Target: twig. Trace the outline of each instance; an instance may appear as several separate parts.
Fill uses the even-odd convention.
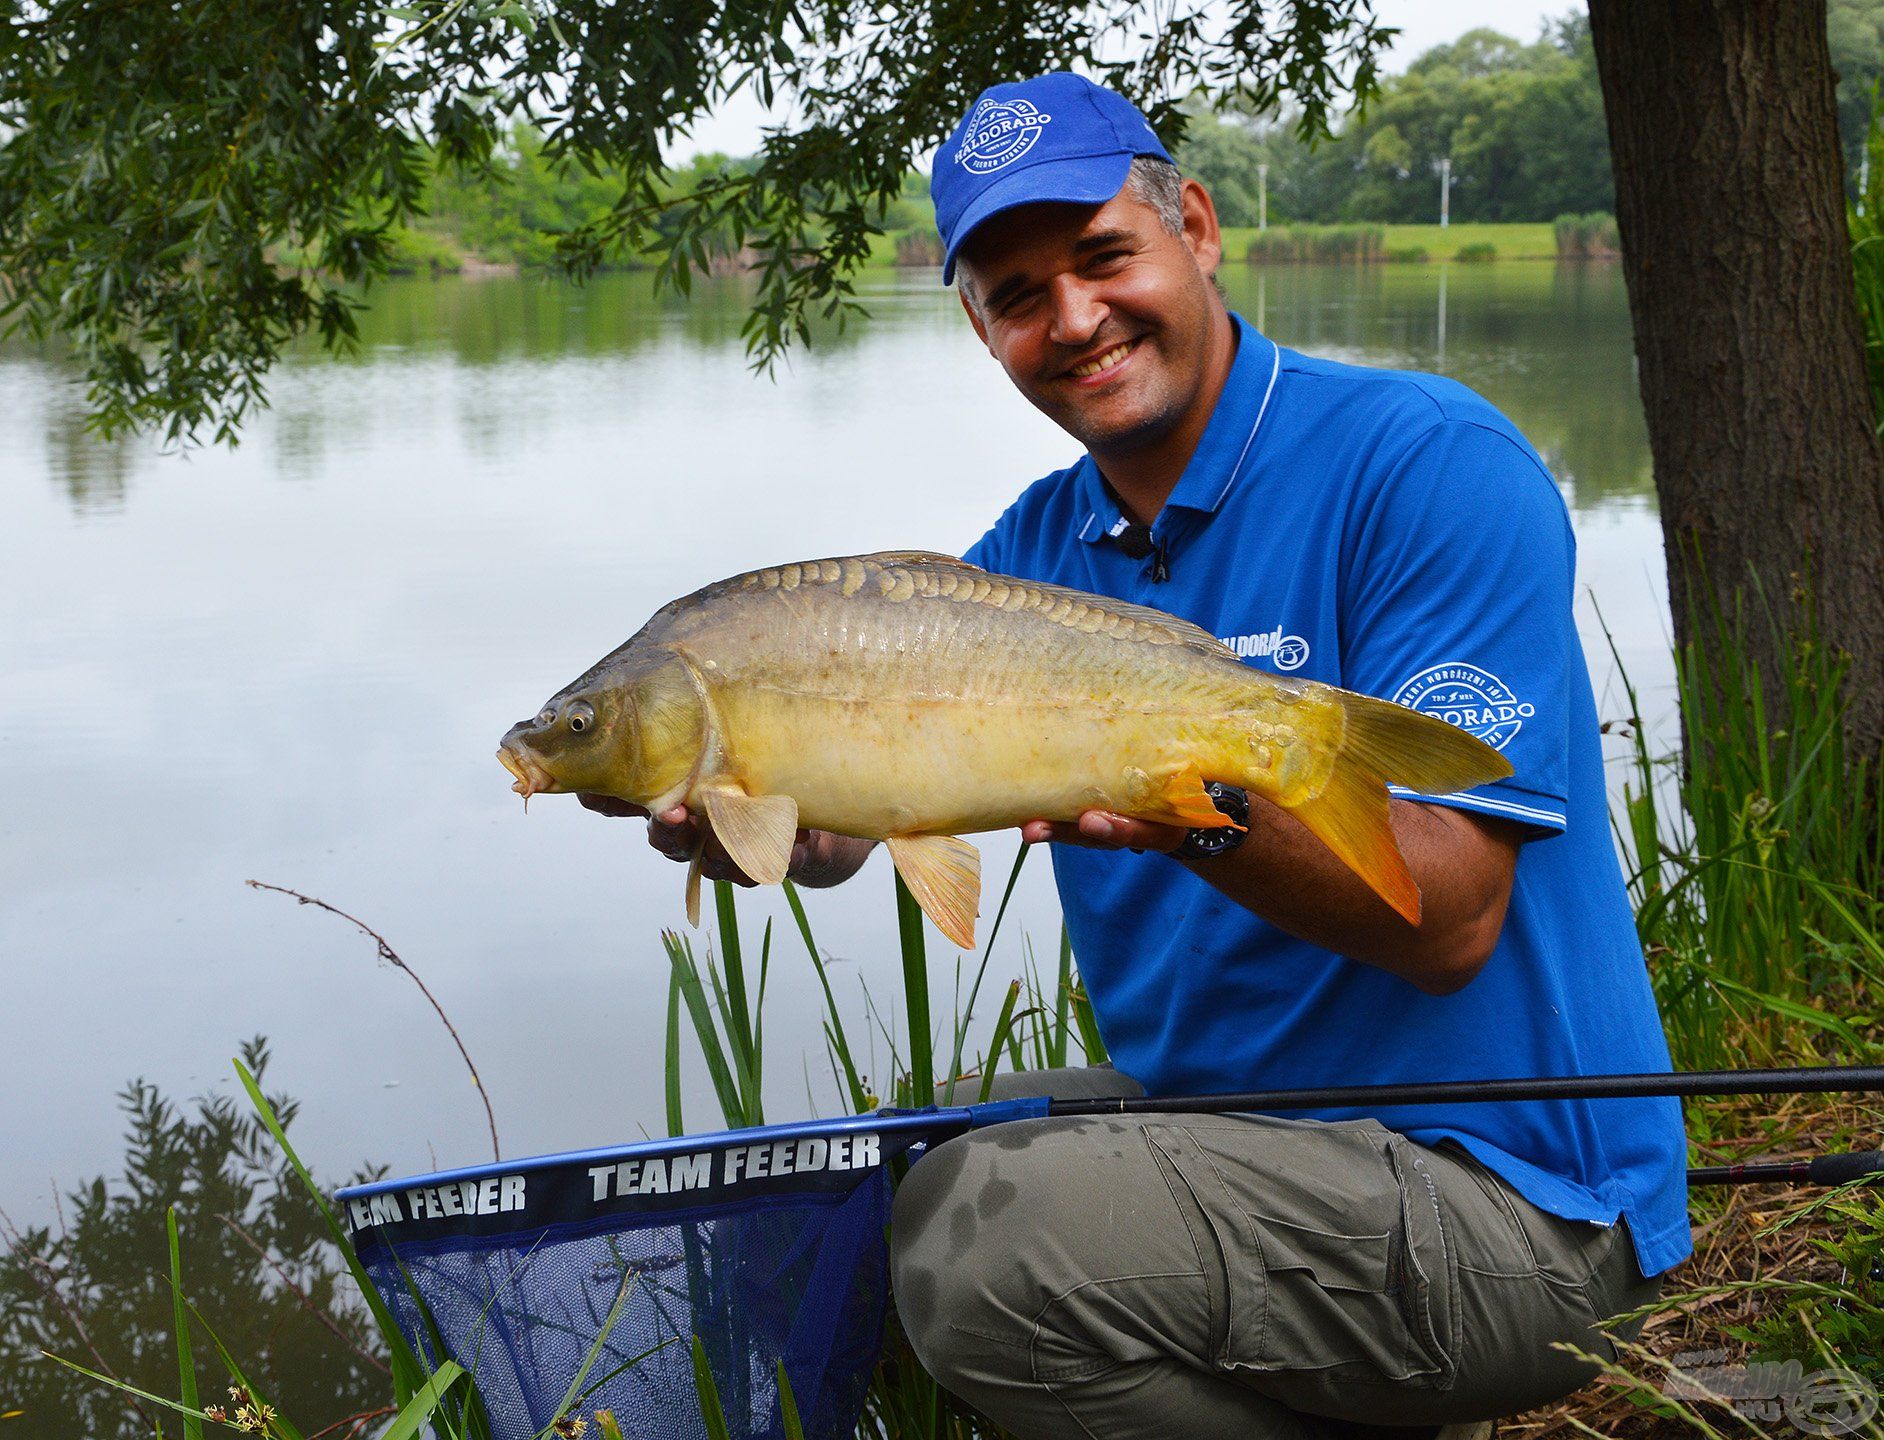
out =
[[[302,905],[313,905],[346,920],[376,943],[379,957],[409,976],[430,1004],[447,1030],[465,1063],[485,1109],[492,1143],[494,1160],[501,1160],[498,1134],[490,1101],[473,1062],[458,1032],[436,998],[418,975],[392,948],[384,938],[358,918],[322,900],[285,887],[249,879],[243,883],[252,888],[288,895]]]
[[[360,1412],[347,1416],[320,1430],[311,1433],[305,1440],[318,1440],[344,1427],[351,1427],[349,1431],[349,1440],[372,1420],[395,1414],[398,1408],[390,1405]]]
[[[26,1247],[23,1236],[4,1211],[0,1209],[0,1230],[4,1230],[10,1248],[32,1267],[48,1297],[64,1312],[69,1322],[101,1371],[122,1386],[126,1384],[105,1358],[92,1340],[74,1304],[68,1300],[59,1288],[58,1273],[44,1257],[31,1253]],[[121,1389],[124,1401],[154,1433],[157,1427],[157,1420],[134,1396]]]
[[[281,1281],[315,1319],[363,1359],[383,1373],[390,1375],[389,1366],[362,1346],[300,1288],[286,1271],[248,1231],[231,1216],[218,1212],[216,1217],[249,1246],[274,1272]]]

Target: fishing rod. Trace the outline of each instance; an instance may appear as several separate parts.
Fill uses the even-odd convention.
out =
[[[1497,1079],[1286,1089],[1172,1097],[1127,1097],[1049,1101],[1048,1116],[1098,1116],[1179,1113],[1201,1114],[1549,1100],[1815,1093],[1884,1093],[1884,1065],[1811,1067]],[[1884,1173],[1884,1150],[1824,1154],[1808,1160],[1699,1167],[1688,1170],[1689,1186],[1786,1183],[1832,1186]]]

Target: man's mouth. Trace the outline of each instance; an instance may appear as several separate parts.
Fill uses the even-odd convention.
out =
[[[1142,341],[1141,337],[1114,346],[1106,351],[1071,368],[1064,373],[1076,381],[1088,381],[1099,378],[1116,369],[1133,353]]]

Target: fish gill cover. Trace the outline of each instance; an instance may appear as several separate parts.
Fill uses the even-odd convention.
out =
[[[693,1358],[697,1338],[734,1437],[784,1437],[778,1378],[782,1362],[807,1440],[843,1440],[854,1432],[886,1323],[890,1162],[966,1126],[1044,1112],[1044,1103],[1009,1103],[777,1125],[496,1164],[348,1188],[335,1196],[361,1260],[407,1338],[434,1368],[451,1358],[473,1376],[496,1440],[528,1440],[564,1418],[607,1408],[637,1440],[705,1440]]]

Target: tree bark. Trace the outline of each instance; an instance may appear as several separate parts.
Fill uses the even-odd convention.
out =
[[[1884,736],[1884,466],[1868,384],[1850,255],[1824,0],[1589,0],[1592,30],[1611,140],[1623,257],[1665,542],[1677,643],[1708,642],[1707,589],[1725,599],[1756,575],[1783,631],[1778,640],[1757,616],[1746,637],[1770,700],[1788,668],[1787,646],[1801,633],[1801,603],[1809,581],[1821,639],[1850,653],[1848,726],[1853,757],[1876,756]]]

